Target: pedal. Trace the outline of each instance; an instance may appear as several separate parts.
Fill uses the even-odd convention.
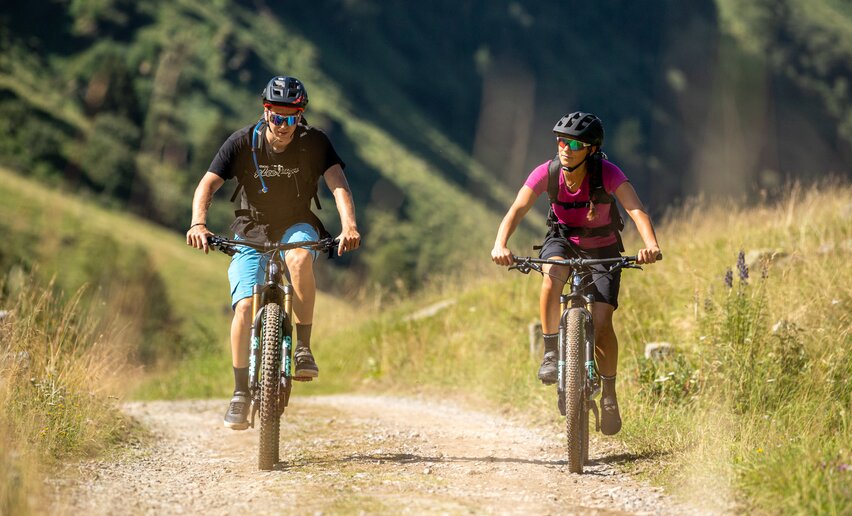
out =
[[[304,382],[308,382],[312,381],[315,377],[305,376],[296,376],[292,377],[294,381]]]
[[[598,408],[596,402],[593,400],[589,400],[589,406],[591,410],[594,414],[595,420],[595,430],[600,433],[600,420]]]
[[[601,387],[599,383],[594,385],[589,396],[590,401],[591,400],[595,400],[600,396],[601,392]]]

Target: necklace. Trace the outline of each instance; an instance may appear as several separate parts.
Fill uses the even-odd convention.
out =
[[[570,179],[570,175],[573,173],[566,171],[563,167],[562,171],[563,173],[563,177],[565,184],[569,191],[574,192],[578,189],[585,175],[585,172],[581,173],[579,177],[573,180]]]

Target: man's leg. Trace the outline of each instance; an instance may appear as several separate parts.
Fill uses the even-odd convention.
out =
[[[262,269],[261,258],[258,253],[248,248],[243,248],[243,252],[235,255],[231,262],[228,273],[231,289],[234,314],[231,325],[230,338],[235,387],[234,393],[224,418],[224,425],[229,428],[240,430],[248,428],[248,414],[250,407],[250,401],[248,383],[250,330],[252,321],[252,302],[251,295],[252,287],[258,282],[258,275]]]
[[[231,326],[230,338],[233,367],[240,369],[244,368],[247,369],[249,364],[249,349],[251,320],[252,298],[245,298],[238,301],[234,308],[234,315]],[[247,383],[245,386],[237,385],[235,387],[246,387],[238,390],[247,390]]]
[[[294,352],[294,360],[295,364],[294,377],[318,377],[318,369],[310,348],[311,342],[312,325],[316,293],[316,286],[313,265],[317,252],[298,248],[288,251],[285,255],[285,260],[294,290],[293,310],[296,327],[296,335],[297,341]],[[301,223],[289,228],[282,237],[282,241],[290,243],[301,241],[318,240],[318,235],[311,225]]]
[[[300,325],[312,325],[316,292],[316,286],[313,268],[313,255],[305,249],[295,249],[288,252],[285,259],[290,275],[290,279],[294,289],[294,297],[293,310],[296,323]]]

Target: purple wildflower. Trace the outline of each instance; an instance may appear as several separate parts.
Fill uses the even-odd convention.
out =
[[[748,267],[745,262],[745,255],[743,250],[740,250],[737,260],[737,266],[741,283],[747,285],[748,283],[749,274]]]
[[[728,268],[725,275],[724,279],[726,287],[730,290],[733,286],[733,274],[732,269]]]

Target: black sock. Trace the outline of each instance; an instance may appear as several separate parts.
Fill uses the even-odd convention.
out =
[[[558,333],[554,333],[552,334],[543,334],[544,342],[544,353],[554,352],[554,353],[558,351]]]
[[[310,348],[311,333],[312,329],[312,324],[300,324],[296,323],[296,333],[298,341],[296,346],[298,347],[302,346]]]
[[[248,381],[249,367],[241,368],[234,367],[235,388],[235,392],[248,392]]]

